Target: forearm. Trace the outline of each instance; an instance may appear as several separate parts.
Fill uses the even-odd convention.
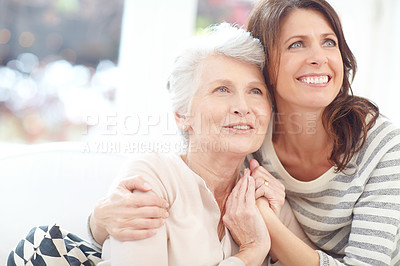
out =
[[[257,202],[258,207],[266,224],[271,237],[271,255],[274,260],[278,260],[285,265],[300,265],[298,266],[307,265],[320,265],[319,254],[301,240],[286,227],[279,219],[270,208],[267,200],[261,197]]]
[[[120,241],[111,236],[106,241],[103,248],[102,259],[112,265],[126,265],[145,266],[149,265],[168,266],[169,261],[168,258],[168,240],[166,231],[166,227],[165,225],[157,230],[157,234],[149,238],[132,241]]]
[[[108,233],[104,228],[97,224],[93,213],[92,213],[89,218],[89,235],[90,233],[92,237],[98,244],[103,245],[104,243],[104,242],[108,236]]]

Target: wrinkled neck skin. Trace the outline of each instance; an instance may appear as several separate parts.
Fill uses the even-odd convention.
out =
[[[227,151],[223,152],[205,151],[195,151],[191,149],[189,144],[188,153],[182,158],[190,168],[204,180],[207,186],[213,194],[221,210],[223,210],[226,200],[236,183],[246,156],[245,154],[235,154]]]

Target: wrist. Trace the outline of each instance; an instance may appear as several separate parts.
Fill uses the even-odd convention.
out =
[[[102,227],[95,222],[97,222],[94,212],[90,214],[88,224],[88,229],[89,233],[92,237],[96,244],[102,246],[108,235],[107,231]]]
[[[262,264],[267,256],[269,251],[269,249],[267,245],[259,244],[254,244],[254,245],[243,247],[241,247],[239,252],[235,256],[239,258],[244,262],[246,266],[257,266]]]
[[[92,243],[94,247],[96,247],[99,252],[103,251],[102,250],[102,244],[101,244],[96,240],[92,231],[91,225],[91,221],[92,213],[88,216],[87,225],[87,231],[90,242]]]

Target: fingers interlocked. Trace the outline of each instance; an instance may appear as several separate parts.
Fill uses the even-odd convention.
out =
[[[278,217],[280,215],[280,211],[285,201],[285,188],[283,184],[269,173],[264,167],[260,166],[258,162],[254,159],[250,161],[251,175],[255,178],[256,182],[256,198],[265,197],[268,201],[271,208]]]

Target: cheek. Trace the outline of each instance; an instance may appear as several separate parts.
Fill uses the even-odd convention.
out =
[[[218,108],[218,103],[210,102],[205,102],[205,103],[192,110],[193,117],[191,124],[194,131],[199,133],[204,131],[209,132],[217,126],[221,124],[226,115],[226,111],[221,111],[222,108]]]
[[[331,56],[330,61],[333,66],[337,76],[343,78],[344,72],[344,65],[340,51],[337,51],[336,53]]]
[[[338,85],[335,85],[339,88],[337,88],[337,92],[339,92],[343,85],[344,73],[344,69],[343,62],[341,60],[337,60],[339,61],[335,62],[335,70],[336,82],[334,82]]]
[[[299,64],[294,56],[289,57],[289,56],[282,55],[279,62],[279,66],[276,70],[275,79],[274,77],[275,82],[274,83],[276,87],[277,90],[279,88],[277,87],[282,87],[282,84],[286,84],[291,80],[288,78],[294,76],[295,72],[298,70]]]
[[[271,114],[272,108],[268,101],[267,103],[263,102],[262,104],[261,102],[256,112],[256,122],[260,127],[260,129],[264,131],[268,126]],[[267,101],[266,98],[265,101]]]
[[[258,113],[262,116],[268,116],[268,118],[271,113],[272,109],[272,108],[270,103],[268,99],[264,99],[262,104],[260,104],[259,111]]]

